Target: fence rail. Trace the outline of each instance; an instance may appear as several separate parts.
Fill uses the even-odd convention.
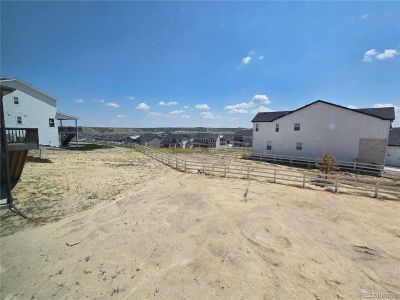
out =
[[[310,168],[315,168],[316,166],[317,159],[279,155],[268,154],[260,153],[254,153],[248,158],[256,160],[275,163],[288,164],[291,166],[300,166]],[[356,173],[360,173],[374,175],[378,175],[382,173],[384,169],[383,165],[363,163],[360,162],[336,161],[338,168],[342,171],[348,171]]]
[[[301,187],[311,186],[325,189],[327,188],[335,192],[358,193],[362,193],[374,197],[385,197],[400,200],[400,184],[386,182],[377,178],[369,179],[350,178],[350,177],[337,174],[331,175],[320,174],[307,171],[301,171],[283,170],[265,165],[246,165],[232,162],[226,163],[181,159],[176,156],[164,153],[135,143],[132,148],[162,163],[182,172],[197,173],[222,177],[240,178],[250,180],[255,180],[264,182],[295,185]]]

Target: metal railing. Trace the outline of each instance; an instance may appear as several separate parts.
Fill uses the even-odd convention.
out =
[[[296,170],[285,170],[271,167],[267,165],[251,164],[246,165],[236,162],[223,163],[219,162],[200,161],[181,159],[175,156],[158,151],[135,143],[132,148],[162,163],[182,172],[197,173],[201,173],[207,175],[236,178],[288,185],[293,185],[301,187],[315,187],[336,192],[357,193],[374,197],[384,197],[395,200],[400,200],[400,184],[386,182],[382,180],[375,178],[368,179],[364,178],[352,178],[338,173],[334,175],[317,173],[313,172]]]
[[[78,129],[78,133],[81,133],[82,131],[82,127],[68,126],[59,126],[58,129],[58,133],[61,134],[68,134],[73,133],[75,134]]]
[[[6,128],[6,139],[8,144],[15,144],[19,143],[30,144],[34,144],[38,145],[39,144],[39,140],[38,129],[36,128]]]

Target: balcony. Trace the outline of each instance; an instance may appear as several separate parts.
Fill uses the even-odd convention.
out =
[[[39,148],[39,137],[37,128],[6,128],[6,133],[7,147],[9,152],[21,150],[30,150]]]

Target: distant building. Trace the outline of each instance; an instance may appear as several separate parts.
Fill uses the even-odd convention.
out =
[[[78,132],[82,129],[77,126],[78,117],[70,115],[57,111],[57,99],[38,89],[31,86],[31,85],[17,79],[12,79],[1,77],[0,84],[3,86],[15,89],[15,91],[3,97],[5,122],[7,128],[38,128],[39,144],[42,145],[58,147],[61,145],[67,145],[73,138],[77,139]],[[63,121],[72,121],[72,126],[63,126]]]
[[[386,155],[386,159],[385,163],[387,166],[391,166],[400,167],[400,127],[396,128],[394,128],[390,129],[389,136],[388,145]]]
[[[133,136],[129,138],[131,138],[133,143],[137,143],[144,146],[155,148],[159,148],[161,145],[161,140],[159,137],[159,136],[152,134],[143,134],[145,135],[137,136]]]
[[[260,112],[253,118],[253,154],[273,154],[297,157],[314,158],[320,157],[325,151],[335,155],[337,160],[343,161],[384,164],[390,126],[395,117],[394,107],[357,109],[352,109],[327,102],[319,100],[292,111]]]
[[[196,147],[213,148],[219,148],[221,145],[221,138],[219,134],[199,134],[195,136],[194,135],[192,142],[192,147]]]

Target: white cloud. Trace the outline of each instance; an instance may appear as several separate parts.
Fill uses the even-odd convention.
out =
[[[259,60],[263,60],[264,58],[264,56],[262,55],[258,57]]]
[[[148,116],[151,117],[155,117],[163,115],[162,114],[158,112],[149,112]]]
[[[262,104],[270,104],[271,102],[269,98],[266,95],[262,94],[257,94],[253,96],[251,101],[239,103],[240,104],[229,105],[225,107],[225,111],[226,110],[230,113],[248,113],[247,109]]]
[[[191,117],[192,116],[188,115],[185,114],[181,116],[181,118],[186,119],[190,119]]]
[[[184,106],[184,109],[189,109],[189,106]]]
[[[99,100],[100,103],[105,103],[105,100]]]
[[[136,98],[132,96],[124,96],[125,99],[129,100],[133,100]]]
[[[160,107],[161,106],[165,106],[169,107],[170,106],[174,106],[178,104],[179,103],[174,101],[170,102],[166,102],[163,101],[159,102]]]
[[[115,102],[107,102],[105,105],[109,107],[115,108],[119,108],[119,104],[118,104]]]
[[[251,61],[252,57],[251,56],[247,56],[242,59],[242,64],[249,64]]]
[[[209,104],[199,104],[195,105],[196,110],[197,109],[204,110],[208,110],[211,108],[207,105]]]
[[[270,104],[271,102],[269,98],[268,99],[267,95],[263,94],[259,95],[260,94],[257,94],[253,96],[253,100],[263,104]]]
[[[353,105],[349,105],[346,107],[352,109],[356,109],[359,108]]]
[[[367,14],[363,14],[361,17],[361,19],[366,19],[370,16]]]
[[[149,110],[150,108],[147,104],[142,102],[143,103],[139,103],[136,107],[136,110],[140,110],[145,111]]]
[[[252,113],[265,112],[269,112],[273,111],[269,108],[264,106],[259,106],[259,107],[251,111]]]
[[[215,119],[215,117],[213,113],[211,112],[201,112],[200,115],[202,117],[205,119]]]
[[[123,114],[119,114],[115,116],[118,118],[127,118],[127,115]]]
[[[377,59],[382,60],[389,58],[393,58],[395,56],[399,54],[400,53],[396,50],[392,49],[387,49],[382,53],[380,53],[377,55],[376,56]]]
[[[398,51],[394,49],[385,49],[382,53],[378,53],[375,49],[370,49],[364,53],[363,61],[366,62],[370,62],[375,59],[382,60],[389,59],[387,58],[392,58],[399,54],[399,51]]]
[[[178,115],[184,112],[183,110],[175,110],[170,112],[169,113],[169,114],[176,115]]]
[[[86,102],[82,99],[78,99],[73,102],[80,104],[82,104]]]
[[[364,62],[368,62],[372,61],[375,56],[377,55],[377,51],[375,49],[371,49],[367,51],[364,54],[363,60]]]

